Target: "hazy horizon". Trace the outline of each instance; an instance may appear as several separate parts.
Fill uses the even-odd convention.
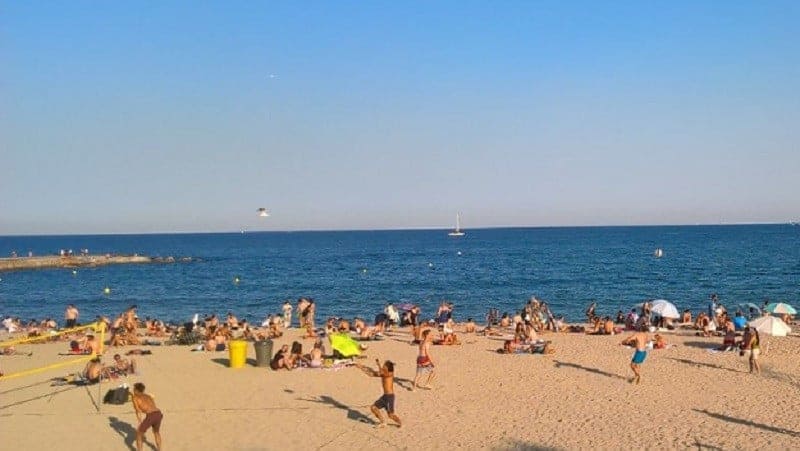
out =
[[[297,229],[277,230],[273,229],[267,230],[229,230],[211,231],[187,230],[139,232],[85,233],[30,234],[4,234],[0,237],[13,237],[72,236],[156,235],[207,234],[276,233],[290,233],[359,232],[430,231],[450,231],[453,227],[424,227],[361,229]],[[753,222],[705,224],[701,223],[687,224],[623,224],[581,225],[551,225],[543,226],[521,225],[507,225],[476,227],[468,229],[462,227],[462,231],[467,232],[474,231],[504,229],[557,229],[562,228],[566,229],[573,228],[632,228],[655,227],[719,227],[742,226],[772,226],[793,224],[797,221],[786,221],[784,222]]]
[[[454,226],[456,212],[463,212],[463,228],[749,223],[783,223],[800,219],[800,6],[797,2],[734,3],[677,1],[666,4],[570,2],[344,2],[198,4],[190,2],[108,3],[79,1],[49,4],[22,2],[4,4],[0,20],[0,155],[4,170],[0,183],[0,235],[33,235],[328,230],[446,229]],[[269,209],[271,217],[257,217],[260,206]]]

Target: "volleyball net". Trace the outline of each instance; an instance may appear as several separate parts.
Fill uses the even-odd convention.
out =
[[[99,349],[102,354],[105,340],[105,332],[106,328],[104,322],[96,322],[90,324],[73,328],[56,331],[51,331],[47,333],[30,337],[26,337],[0,342],[0,350],[4,351],[9,348],[21,345],[40,343],[54,340],[61,336],[67,335],[86,330],[90,330],[99,335]],[[96,357],[95,353],[89,354],[75,354],[77,357],[47,365],[6,374],[0,377],[0,382],[6,380],[14,378],[28,376],[57,368],[69,366],[88,361]]]

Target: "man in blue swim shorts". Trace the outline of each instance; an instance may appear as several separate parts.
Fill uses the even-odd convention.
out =
[[[639,384],[641,380],[640,367],[646,358],[647,354],[647,343],[649,340],[647,325],[642,325],[640,330],[621,342],[621,345],[634,346],[636,350],[631,361],[630,366],[635,376],[628,382]]]

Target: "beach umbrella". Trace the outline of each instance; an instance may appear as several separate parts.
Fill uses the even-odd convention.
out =
[[[657,300],[651,301],[651,312],[659,315],[664,318],[676,319],[681,317],[675,305],[668,301],[663,299],[659,299]]]
[[[766,311],[775,314],[788,314],[792,315],[797,314],[797,310],[788,304],[780,302],[777,303],[772,303],[768,304],[765,308]]]
[[[785,336],[791,332],[791,328],[779,318],[771,316],[763,316],[747,323],[752,327],[759,331],[759,332],[774,336]]]

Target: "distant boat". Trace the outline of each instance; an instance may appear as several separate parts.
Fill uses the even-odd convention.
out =
[[[663,257],[663,251],[661,248],[657,248],[654,252],[654,257],[659,258]]]
[[[448,233],[448,236],[455,237],[460,237],[465,235],[465,232],[461,231],[460,224],[460,219],[461,215],[462,214],[458,213],[456,219],[456,226],[454,230]]]
[[[270,216],[268,211],[266,210],[267,209],[262,207],[257,210],[259,218],[260,217],[266,217]]]

